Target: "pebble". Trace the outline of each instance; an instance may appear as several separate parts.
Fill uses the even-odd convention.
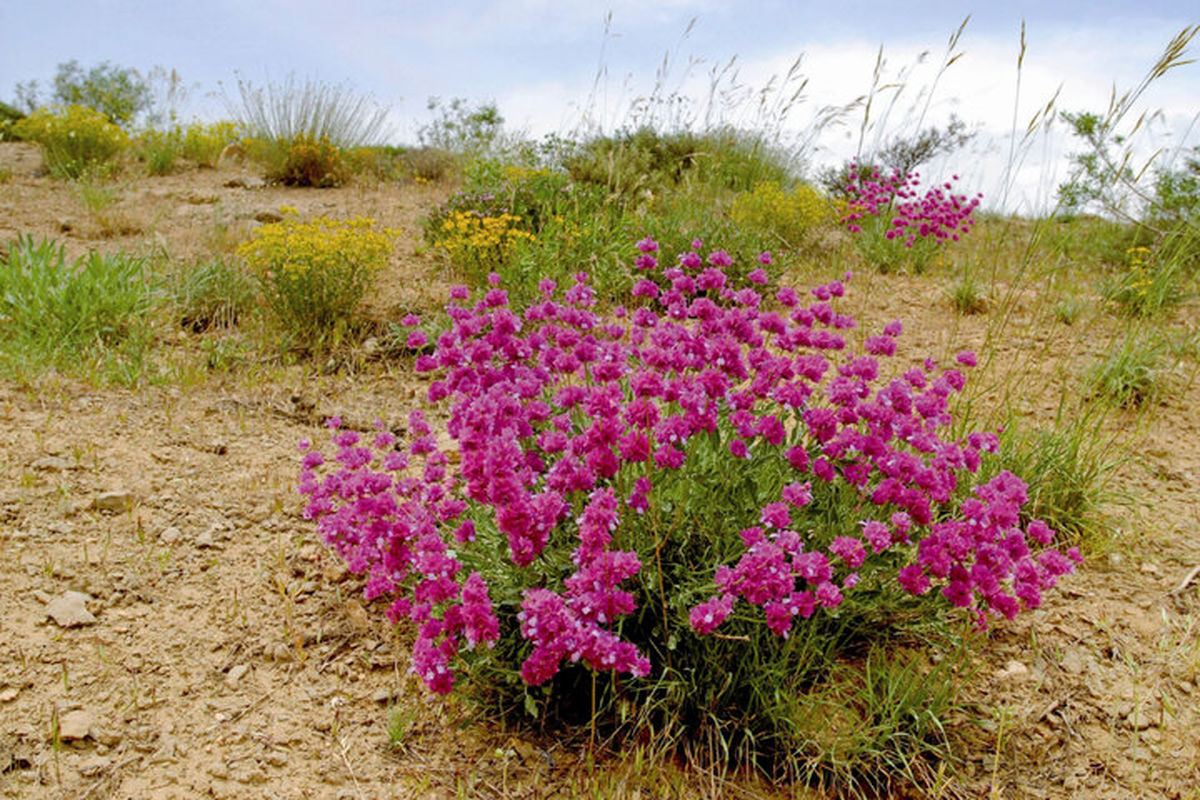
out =
[[[83,777],[94,778],[106,771],[111,765],[111,759],[100,755],[93,755],[80,763],[78,768],[80,773]]]
[[[93,738],[100,744],[109,748],[116,747],[122,740],[121,734],[114,730],[105,728],[94,730]]]
[[[197,535],[195,543],[198,548],[203,548],[220,549],[220,545],[218,545],[215,539],[214,532],[217,528],[213,527]]]
[[[996,677],[1001,680],[1024,680],[1029,674],[1029,668],[1020,662],[1015,660],[1009,660],[1002,670],[997,671]]]
[[[164,544],[170,545],[176,543],[181,537],[181,532],[179,528],[174,526],[169,526],[162,531],[159,535],[160,541]]]
[[[91,599],[89,595],[80,592],[69,590],[49,602],[46,611],[47,616],[53,619],[60,627],[67,628],[96,624],[97,618],[87,609],[87,602]]]
[[[133,493],[126,491],[109,491],[96,496],[91,503],[91,508],[95,510],[113,513],[120,513],[128,511],[133,507],[134,500]]]
[[[1086,669],[1087,663],[1083,655],[1076,650],[1069,649],[1064,652],[1060,663],[1062,668],[1066,671],[1073,674],[1080,674]]]
[[[36,470],[57,472],[61,472],[69,469],[71,465],[67,459],[57,456],[45,456],[35,460],[31,463],[31,467]]]
[[[88,737],[95,721],[93,715],[85,710],[76,710],[67,713],[59,719],[58,736],[61,741],[71,741],[82,740]]]
[[[241,663],[230,668],[225,678],[226,685],[230,688],[235,688],[249,670],[249,664]]]
[[[16,699],[19,695],[19,689],[15,687],[7,687],[0,691],[0,703],[7,703]]]

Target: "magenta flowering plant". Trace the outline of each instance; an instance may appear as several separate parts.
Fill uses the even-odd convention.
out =
[[[982,197],[981,193],[972,198],[952,192],[958,176],[922,192],[919,173],[902,174],[895,171],[887,175],[870,166],[851,164],[843,188],[844,198],[840,220],[866,259],[885,272],[906,266],[919,273],[924,269],[938,249],[968,233],[975,224],[974,216]]]
[[[636,697],[693,720],[731,714],[764,726],[764,700],[814,666],[795,641],[823,642],[826,659],[850,629],[880,634],[899,605],[928,614],[932,600],[966,610],[978,626],[1034,607],[1080,556],[1049,549],[1053,534],[1044,523],[1021,516],[1027,487],[1007,471],[970,491],[971,476],[998,443],[994,432],[954,435],[953,398],[963,387],[975,355],[903,369],[893,362],[903,325],[896,320],[874,335],[860,335],[854,318],[834,309],[850,276],[802,292],[772,280],[767,252],[742,283],[729,279],[730,255],[695,247],[667,260],[651,237],[638,241],[631,303],[602,314],[585,272],[564,290],[544,280],[540,301],[514,310],[497,274],[483,293],[454,288],[435,350],[416,358],[415,369],[433,375],[427,399],[447,412],[444,435],[413,411],[404,443],[382,428],[368,439],[333,420],[333,459],[305,442],[299,488],[320,534],[366,581],[367,598],[387,598],[389,618],[414,626],[413,670],[433,692],[449,692],[461,670],[489,689],[533,703],[599,673],[613,676],[600,687],[610,697]]]

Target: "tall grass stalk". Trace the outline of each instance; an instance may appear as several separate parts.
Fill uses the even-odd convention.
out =
[[[301,137],[317,140],[326,139],[338,148],[379,145],[385,135],[386,110],[377,106],[369,97],[356,93],[346,84],[331,84],[310,80],[298,85],[292,75],[282,84],[268,82],[265,87],[257,87],[248,81],[238,79],[238,98],[224,97],[231,115],[254,137],[274,142],[289,142]]]

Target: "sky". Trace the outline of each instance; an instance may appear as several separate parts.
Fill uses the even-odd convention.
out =
[[[221,95],[235,96],[239,78],[258,86],[294,77],[345,85],[387,109],[392,141],[412,143],[431,116],[426,103],[432,97],[496,103],[509,129],[532,136],[578,131],[582,120],[610,131],[628,123],[635,100],[650,96],[691,98],[657,117],[749,125],[776,124],[810,169],[843,161],[882,142],[958,116],[977,134],[968,150],[926,170],[961,174],[960,188],[984,191],[987,204],[1016,211],[1044,208],[1067,173],[1072,144],[1062,124],[1025,138],[1030,119],[1056,95],[1056,110],[1106,110],[1113,92],[1135,88],[1179,29],[1200,23],[1200,9],[1193,0],[1052,0],[975,3],[911,0],[907,3],[720,0],[525,0],[419,3],[402,0],[212,0],[204,4],[165,0],[0,0],[0,98],[12,101],[18,81],[50,83],[58,64],[75,58],[86,68],[104,61],[146,72],[157,66],[175,70],[192,89],[180,113],[210,119],[229,116]],[[1174,70],[1150,84],[1126,122],[1157,111],[1134,138],[1140,160],[1161,149],[1158,165],[1200,141],[1200,63]],[[862,130],[864,107],[881,47],[883,60],[877,90],[867,130]],[[823,109],[844,108],[832,124],[817,127]],[[968,14],[969,18],[953,52],[947,41]],[[801,99],[782,112],[783,101],[801,87]],[[1025,55],[1018,72],[1022,21],[1025,26]],[[947,56],[962,55],[943,70]]]

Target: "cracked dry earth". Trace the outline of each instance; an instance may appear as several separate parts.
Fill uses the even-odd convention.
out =
[[[512,733],[472,719],[463,707],[429,702],[407,671],[407,641],[360,599],[361,584],[317,543],[294,491],[298,439],[322,437],[321,419],[334,412],[362,428],[376,418],[401,421],[424,388],[401,364],[375,366],[355,376],[313,376],[295,368],[215,376],[194,386],[112,390],[55,378],[35,387],[0,382],[0,647],[0,798],[290,798],[571,797],[580,794],[585,749],[574,743]],[[1193,366],[1179,362],[1169,394],[1140,421],[1118,414],[1106,419],[1130,449],[1114,486],[1140,501],[1138,513],[1119,512],[1117,543],[1064,582],[1041,610],[995,628],[980,649],[966,693],[971,721],[951,721],[964,764],[943,797],[1066,798],[1198,798],[1200,781],[1200,509],[1200,385]],[[212,192],[234,220],[249,220],[259,206],[321,202],[410,227],[429,197],[390,189],[309,193],[224,187],[229,174],[219,171],[142,181],[128,192],[131,214],[157,220],[154,231],[176,252],[198,246],[208,215],[191,215],[188,191]],[[852,288],[848,300],[875,298],[874,308],[859,308],[865,327],[900,315],[905,318],[904,352],[915,356],[982,344],[987,321],[954,319],[931,277],[871,276]],[[1051,384],[1062,363],[1087,357],[1070,331],[1046,339],[1032,315],[1016,314],[996,358]],[[43,178],[17,177],[2,217],[13,231],[52,229],[66,190]],[[611,784],[605,796],[761,796],[772,789],[737,781],[711,790],[711,776]],[[404,293],[436,289],[437,280],[412,280],[429,265],[406,251],[378,305],[412,301]],[[1033,399],[1021,411],[1031,424],[1052,425],[1055,404]],[[155,191],[175,205],[139,208]],[[1185,325],[1199,311],[1194,303],[1179,314]],[[69,241],[77,251],[92,244],[82,235]],[[138,243],[104,240],[106,250]],[[597,770],[620,764],[612,755]]]

